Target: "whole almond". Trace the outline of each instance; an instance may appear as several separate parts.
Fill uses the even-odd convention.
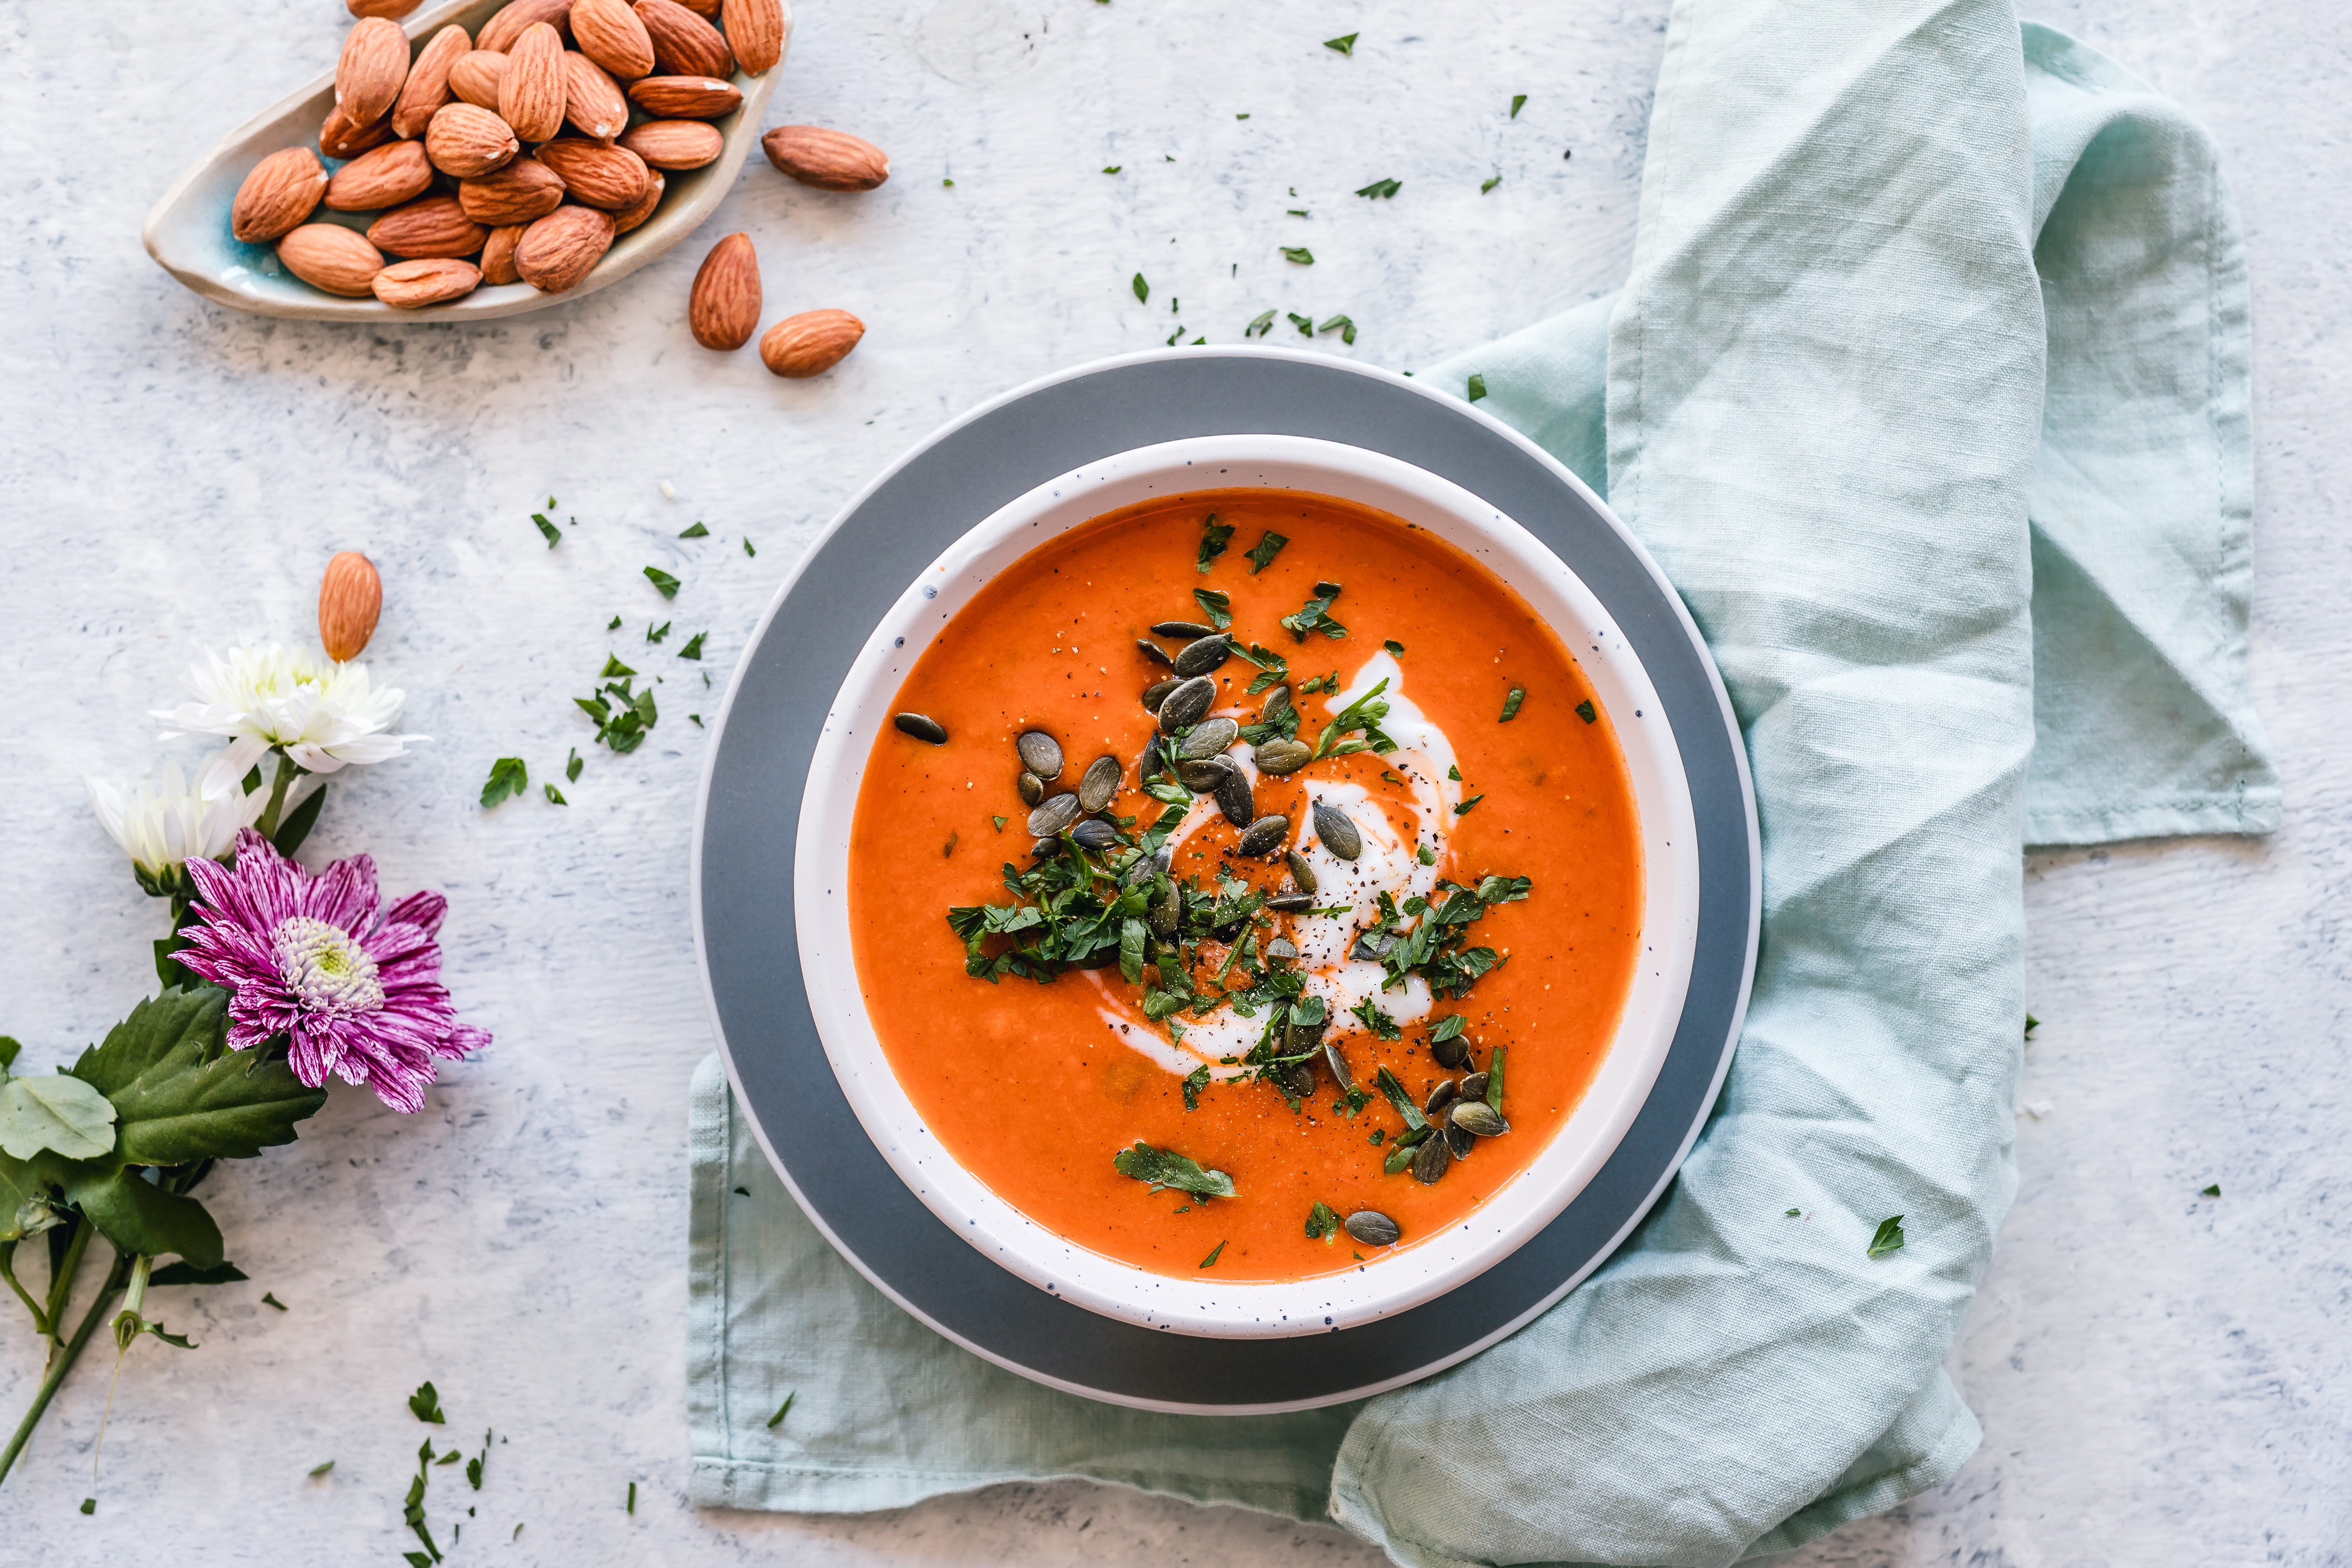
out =
[[[501,53],[477,48],[460,57],[452,66],[449,76],[449,85],[455,99],[496,112],[499,91],[508,64],[508,57]]]
[[[319,223],[299,226],[279,240],[277,252],[279,261],[299,279],[328,293],[362,299],[370,295],[372,279],[383,266],[383,258],[372,244],[352,230],[333,224]]]
[[[457,197],[428,196],[387,212],[370,226],[366,235],[370,244],[397,258],[411,258],[469,257],[481,249],[488,235],[487,228],[467,216]]]
[[[558,135],[564,118],[565,92],[562,43],[553,26],[542,21],[528,26],[509,51],[509,67],[500,87],[499,113],[521,141],[537,143]]]
[[[385,268],[372,280],[373,292],[382,302],[396,309],[415,309],[444,302],[469,293],[482,282],[483,273],[468,261],[453,258],[425,258],[398,261]]]
[[[513,0],[483,26],[477,37],[477,49],[508,53],[528,26],[542,21],[556,27],[561,34],[569,35],[568,15],[572,0]]]
[[[450,100],[449,74],[457,60],[471,50],[471,42],[463,26],[450,25],[436,32],[415,58],[391,113],[393,133],[404,140],[420,136],[436,110]]]
[[[513,260],[522,279],[545,293],[560,293],[577,286],[611,247],[615,231],[611,215],[590,207],[566,205],[530,225],[518,246]]]
[[[515,266],[514,254],[527,226],[517,225],[494,228],[485,244],[479,266],[486,282],[495,285],[509,285],[520,281],[520,274]]]
[[[679,0],[688,9],[715,24],[720,16],[720,0]]]
[[[339,168],[327,184],[324,205],[336,211],[374,211],[395,206],[425,194],[431,187],[435,172],[421,143],[411,141],[395,141],[368,151]]]
[[[565,87],[565,119],[581,133],[600,142],[612,142],[626,126],[630,110],[618,84],[599,66],[579,51],[567,51],[562,56]]]
[[[724,137],[715,127],[702,121],[646,121],[631,129],[620,140],[620,145],[636,153],[650,166],[668,171],[683,171],[699,168],[718,159],[724,148]]]
[[[798,379],[814,376],[835,366],[856,346],[865,330],[861,321],[845,310],[827,309],[800,313],[775,323],[761,338],[759,351],[763,363],[772,373],[785,378]]]
[[[650,37],[656,64],[667,74],[728,78],[733,74],[733,57],[723,37],[703,18],[673,0],[637,0],[633,9]]]
[[[335,101],[354,124],[365,124],[388,115],[408,75],[410,60],[408,37],[397,23],[376,16],[359,19],[347,37],[335,72]]]
[[[654,68],[655,58],[651,40],[644,26],[624,0],[573,0],[570,15],[574,41],[581,51],[616,78],[625,81],[644,77]]]
[[[782,0],[721,0],[721,17],[725,37],[743,71],[756,76],[768,70],[781,59],[789,28]]]
[[[626,97],[653,119],[714,120],[732,111],[742,103],[741,92],[727,81],[703,77],[664,76],[645,78],[629,84]]]
[[[661,172],[648,169],[645,189],[638,200],[628,207],[614,212],[616,237],[628,233],[646,221],[657,207],[665,192],[666,181]]]
[[[331,558],[322,576],[318,603],[318,620],[321,644],[331,659],[340,664],[355,658],[363,650],[377,626],[382,605],[381,576],[367,557],[356,552],[341,552]]]
[[[478,223],[494,227],[527,224],[553,211],[563,201],[565,184],[553,172],[532,157],[520,157],[489,175],[460,182],[458,198],[465,214]]]
[[[518,153],[520,144],[515,132],[498,114],[467,102],[447,103],[436,112],[423,138],[425,153],[436,168],[458,179],[478,178],[503,166]]]
[[[738,233],[724,237],[712,248],[698,270],[691,290],[688,313],[689,331],[699,344],[714,351],[730,352],[742,347],[756,331],[762,303],[761,287],[754,248],[747,234]]]
[[[241,183],[232,205],[231,228],[234,238],[251,244],[277,240],[304,222],[316,208],[328,187],[326,174],[316,156],[308,148],[295,147],[271,153],[256,165]]]
[[[327,158],[346,160],[393,139],[389,114],[365,125],[356,124],[346,116],[341,106],[338,105],[329,110],[320,132],[320,150]]]
[[[422,0],[346,0],[347,10],[355,17],[380,17],[396,20],[415,10]]]
[[[591,142],[567,138],[547,143],[539,149],[535,156],[562,180],[572,200],[591,207],[614,211],[629,208],[643,196],[647,181],[646,164],[636,153],[622,146],[606,147]]]
[[[877,146],[846,133],[816,126],[793,125],[774,128],[761,138],[762,150],[773,166],[795,181],[818,188],[837,191],[862,191],[876,188],[889,177],[888,159]]]

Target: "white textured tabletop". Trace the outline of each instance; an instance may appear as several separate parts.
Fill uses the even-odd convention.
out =
[[[152,984],[145,947],[163,927],[83,802],[84,772],[134,777],[160,752],[148,720],[197,650],[247,636],[308,638],[317,573],[332,549],[364,549],[383,567],[387,608],[368,658],[433,745],[335,789],[313,849],[375,854],[388,889],[446,889],[450,984],[498,1044],[403,1119],[344,1090],[293,1145],[223,1169],[205,1192],[251,1283],[158,1297],[199,1351],[135,1350],[91,1480],[107,1358],[88,1357],[0,1495],[0,1559],[90,1563],[168,1543],[177,1564],[396,1562],[418,1430],[404,1397],[431,1377],[460,1436],[500,1435],[456,1563],[1371,1563],[1371,1550],[1338,1532],[1077,1485],[999,1489],[869,1519],[704,1513],[684,1502],[684,1124],[688,1071],[709,1047],[690,939],[685,862],[710,695],[675,639],[703,629],[715,683],[798,553],[846,496],[942,419],[1067,363],[1198,334],[1228,342],[1263,309],[1354,319],[1359,341],[1316,347],[1405,369],[1615,287],[1626,259],[1664,0],[1149,5],[1138,0],[807,0],[770,121],[837,125],[886,147],[896,174],[870,196],[820,195],[752,163],[698,242],[579,304],[484,326],[362,329],[262,321],[199,302],[147,261],[137,236],[147,205],[210,140],[331,62],[349,17],[334,0],[92,8],[4,0],[15,88],[0,98],[7,253],[0,270],[0,619],[14,738],[0,752],[9,896],[0,910],[0,1023],[41,1069],[96,1037]],[[2343,1563],[2352,1544],[2352,978],[2341,889],[2352,861],[2347,677],[2347,218],[2348,12],[2318,0],[2076,0],[2042,10],[2184,101],[2217,132],[2252,240],[2257,347],[2257,686],[2289,792],[2285,828],[2270,843],[2197,842],[2034,858],[2021,1194],[1952,1362],[1988,1436],[1955,1483],[1798,1553],[1812,1563]],[[682,317],[707,242],[740,228],[760,247],[770,313],[839,305],[869,322],[866,342],[832,375],[795,384],[693,345]],[[590,734],[573,706],[610,651],[665,675],[660,727],[633,757],[593,753],[568,806],[474,802],[491,759],[518,753],[546,777]],[[12,1425],[38,1373],[32,1335],[0,1312],[0,1406]],[[551,552],[528,518],[552,493],[565,541]],[[439,1482],[431,1507],[445,1545],[462,1487]],[[685,582],[667,605],[639,573],[652,563]],[[1391,202],[1349,194],[1383,176],[1404,182]]]

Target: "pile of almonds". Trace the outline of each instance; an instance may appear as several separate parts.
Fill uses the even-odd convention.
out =
[[[276,242],[278,259],[293,275],[325,292],[415,309],[459,298],[482,283],[524,282],[551,294],[578,286],[620,236],[648,220],[665,195],[665,174],[698,168],[719,158],[724,139],[709,121],[735,110],[743,97],[730,77],[768,71],[781,59],[787,26],[782,0],[511,0],[470,39],[462,26],[446,26],[413,52],[406,33],[385,14],[364,14],[348,35],[336,68],[334,105],[320,130],[318,153],[344,163],[331,174],[310,147],[292,147],[265,157],[242,183],[231,212],[232,234],[245,243]],[[379,214],[364,232],[310,219],[320,205],[334,212]],[[410,7],[362,0],[355,12],[403,14]]]

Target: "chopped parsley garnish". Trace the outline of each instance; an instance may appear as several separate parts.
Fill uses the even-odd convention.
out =
[[[1280,624],[1300,642],[1304,642],[1310,634],[1318,631],[1335,640],[1348,637],[1348,628],[1329,616],[1328,610],[1343,590],[1339,584],[1319,580],[1315,586],[1316,597],[1311,599],[1298,611],[1281,618]]]
[[[1276,310],[1269,309],[1252,321],[1244,330],[1244,338],[1254,335],[1263,337],[1269,331],[1276,315]]]
[[[707,631],[698,633],[687,642],[677,656],[683,659],[698,660],[701,658],[704,641],[708,635]]]
[[[1349,1012],[1368,1029],[1382,1040],[1397,1040],[1402,1038],[1402,1031],[1396,1020],[1380,1008],[1374,998],[1367,997]]]
[[[1528,95],[1522,93],[1512,96],[1509,114],[1509,118],[1516,119],[1528,99]]]
[[[1235,531],[1234,526],[1218,523],[1213,512],[1204,520],[1204,530],[1196,558],[1196,569],[1205,574],[1211,571],[1215,558],[1224,553]]]
[[[1309,248],[1305,247],[1280,247],[1279,249],[1286,260],[1301,265],[1313,265],[1315,259]]]
[[[1497,1045],[1490,1054],[1487,1083],[1485,1097],[1488,1108],[1500,1113],[1502,1104],[1505,1071],[1505,1049]]]
[[[1150,292],[1149,283],[1139,271],[1133,276],[1130,286],[1132,292],[1139,302],[1148,302]]]
[[[307,1473],[310,1478],[314,1479],[321,1478],[332,1471],[336,1462],[331,1459],[310,1468]]]
[[[1312,318],[1294,312],[1286,312],[1286,319],[1298,329],[1300,334],[1312,337],[1314,330]]]
[[[1524,687],[1515,685],[1509,689],[1497,722],[1509,722],[1517,717],[1523,704],[1526,694]]]
[[[622,617],[616,614],[608,624],[606,629],[609,631],[618,629],[623,624]]]
[[[647,565],[644,570],[644,574],[667,601],[674,599],[680,585],[679,580],[673,575],[656,567]]]
[[[1474,403],[1482,399],[1487,395],[1487,389],[1483,374],[1473,374],[1467,378],[1466,388],[1468,401]]]
[[[2219,1184],[2212,1184],[2201,1189],[2201,1195],[2211,1198],[2217,1198],[2222,1194]]]
[[[1901,1249],[1906,1243],[1901,1225],[1903,1215],[1897,1215],[1880,1222],[1868,1246],[1867,1256],[1875,1258]]]
[[[1103,167],[1101,172],[1106,174],[1115,175],[1122,172],[1123,165],[1111,165]]]
[[[1231,626],[1230,595],[1224,592],[1204,588],[1194,588],[1192,595],[1213,629],[1223,631]]]
[[[1425,1116],[1390,1068],[1383,1065],[1376,1075],[1377,1086],[1405,1122],[1409,1132],[1419,1132],[1429,1126]]]
[[[1197,1110],[1200,1092],[1208,1086],[1211,1080],[1210,1068],[1204,1064],[1198,1067],[1182,1080],[1181,1088],[1186,1111]]]
[[[1344,756],[1368,751],[1383,755],[1397,749],[1395,742],[1377,727],[1390,710],[1390,704],[1379,699],[1389,684],[1385,678],[1345,709],[1320,731],[1311,761],[1329,756]],[[1361,739],[1345,740],[1342,736],[1360,735]]]
[[[1213,1169],[1205,1170],[1192,1159],[1171,1151],[1156,1148],[1139,1140],[1131,1148],[1120,1151],[1113,1158],[1114,1168],[1120,1173],[1147,1184],[1150,1194],[1168,1188],[1203,1197],[1230,1197],[1235,1194],[1233,1181],[1226,1173]]]
[[[767,1421],[766,1426],[769,1429],[772,1430],[783,1422],[796,1396],[796,1390],[789,1394],[775,1414]]]
[[[652,690],[632,691],[631,671],[616,681],[608,679],[592,696],[572,700],[598,725],[595,740],[621,755],[632,752],[642,742],[646,732],[655,726],[658,717]]]
[[[1790,1207],[1785,1211],[1785,1217],[1801,1217],[1801,1212],[1800,1207]]]
[[[1460,1037],[1464,1032],[1466,1026],[1466,1019],[1461,1015],[1450,1015],[1438,1021],[1430,1033],[1431,1042],[1440,1042]]]
[[[687,539],[707,537],[709,531],[704,523],[698,521],[681,531],[676,536],[681,539]]]
[[[1484,798],[1482,794],[1466,798],[1452,809],[1456,816],[1466,815]]]
[[[495,760],[480,794],[480,804],[485,807],[495,806],[508,798],[524,794],[528,788],[527,768],[520,757],[505,757]]]
[[[1259,542],[1244,554],[1251,564],[1251,574],[1262,573],[1288,542],[1287,537],[1269,530],[1264,532]]]
[[[445,1424],[445,1417],[440,1406],[435,1386],[428,1379],[406,1401],[412,1412],[421,1422],[431,1424]]]
[[[1426,844],[1417,847],[1415,853],[1418,860],[1423,866],[1435,866],[1438,858],[1434,849]]]
[[[992,815],[991,818],[996,831],[1001,834],[1009,819],[1005,816]]]
[[[1480,191],[1481,195],[1488,193],[1502,183],[1502,175],[1496,174],[1481,183]]]
[[[663,641],[671,629],[673,622],[666,621],[657,627],[649,626],[646,637],[647,643],[656,645]]]
[[[1573,710],[1585,722],[1590,724],[1597,721],[1597,712],[1592,702],[1589,699],[1579,702]]]
[[[531,519],[547,541],[549,548],[553,549],[562,540],[562,532],[544,512],[533,512]],[[549,502],[551,508],[555,504],[551,496]]]
[[[1336,329],[1341,331],[1344,343],[1352,345],[1356,339],[1357,328],[1349,317],[1342,313],[1331,317],[1319,325],[1317,330],[1320,333],[1327,333]]]
[[[619,661],[616,657],[608,655],[607,662],[600,673],[600,679],[613,679],[632,677],[637,672]]]
[[[550,804],[557,805],[568,805],[568,802],[552,782],[543,782],[542,788],[545,797]]]
[[[1355,191],[1357,196],[1372,199],[1391,199],[1401,188],[1401,182],[1393,178],[1385,178],[1372,183]]]
[[[756,551],[749,539],[746,535],[742,541],[742,548],[748,557],[756,557]]]
[[[576,748],[568,749],[568,757],[564,771],[566,782],[577,782],[585,764],[577,752]]]
[[[1353,47],[1360,33],[1351,33],[1340,37],[1324,41],[1323,47],[1339,52],[1345,56],[1351,56]]]
[[[1392,658],[1402,658],[1405,651],[1404,645],[1394,639],[1386,639],[1381,646]]]
[[[1313,1205],[1305,1226],[1305,1234],[1310,1239],[1320,1239],[1330,1245],[1342,1227],[1339,1216],[1327,1205],[1319,1201]]]
[[[2034,1029],[2038,1026],[2040,1020],[2029,1012],[2025,1016],[2024,1030],[2024,1038],[2031,1039]],[[251,793],[249,787],[247,793]]]
[[[1202,1270],[1214,1266],[1227,1243],[1222,1239],[1199,1266]]]
[[[281,1312],[289,1310],[286,1305],[276,1299],[273,1292],[266,1292],[263,1300],[264,1303]]]

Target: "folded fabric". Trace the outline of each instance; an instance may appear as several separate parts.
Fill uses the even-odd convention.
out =
[[[1445,1374],[1356,1405],[1292,1416],[1209,1419],[1125,1411],[1039,1387],[984,1363],[904,1317],[832,1252],[773,1177],[709,1061],[695,1082],[689,1391],[697,1500],[784,1510],[875,1510],[992,1482],[1071,1475],[1348,1525],[1406,1563],[1715,1564],[1792,1545],[1948,1479],[1979,1435],[1940,1366],[2011,1194],[2012,1092],[2022,1016],[2021,844],[2271,827],[2278,795],[2245,688],[2250,450],[2243,250],[2205,138],[2176,108],[2092,50],[1981,0],[1885,4],[1688,0],[1675,6],[1653,119],[1633,273],[1622,294],[1422,373],[1518,426],[1598,486],[1656,554],[1711,642],[1748,740],[1764,834],[1765,928],[1749,1021],[1717,1110],[1665,1199],[1614,1258],[1536,1324]],[[1907,1245],[1871,1257],[1874,1227],[1898,1214]]]

